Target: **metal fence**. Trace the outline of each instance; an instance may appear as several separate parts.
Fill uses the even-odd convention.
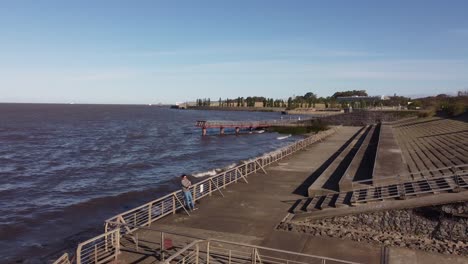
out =
[[[192,193],[194,201],[198,200],[206,196],[209,196],[216,192],[223,196],[222,190],[231,184],[240,181],[248,182],[247,176],[258,171],[262,171],[266,173],[264,167],[285,158],[298,151],[301,150],[314,143],[321,140],[337,131],[338,127],[333,128],[316,134],[277,150],[256,158],[197,183],[193,184],[190,190]],[[185,210],[183,195],[182,191],[179,190],[140,206],[117,215],[106,220],[105,229],[106,232],[115,228],[116,224],[129,224],[136,227],[130,229],[128,226],[120,227],[122,234],[130,233],[136,230],[138,226],[148,226],[153,222],[166,216],[171,214],[175,214],[178,210]]]
[[[198,264],[221,263],[229,264],[236,263],[269,264],[319,264],[334,263],[355,264],[355,262],[331,258],[288,251],[258,246],[241,243],[237,243],[214,239],[198,240],[194,241],[183,248],[162,263],[167,264],[175,263],[180,264]]]
[[[363,203],[385,199],[398,198],[405,198],[411,196],[415,196],[423,194],[434,194],[445,191],[453,191],[457,192],[462,190],[468,188],[468,172],[460,170],[448,175],[442,175],[434,177],[427,177],[419,179],[402,181],[401,182],[393,183],[381,184],[367,187],[367,188],[354,189],[351,199],[352,204]]]
[[[423,180],[441,176],[448,176],[456,174],[463,174],[468,172],[468,164],[463,164],[455,166],[444,167],[428,170],[419,171],[415,172],[401,174],[385,177],[377,179],[368,179],[357,181],[352,181],[352,189],[363,188],[364,185],[383,186],[391,184],[396,184],[405,181],[412,181],[420,179]],[[432,175],[428,176],[425,175]]]
[[[71,261],[70,261],[68,253],[64,253],[62,256],[52,263],[53,264],[71,264]]]
[[[212,120],[206,120],[208,121],[200,120],[196,122],[196,127],[206,127],[204,128],[220,127],[231,128],[240,127],[244,128],[249,127],[255,128],[256,127],[260,127],[279,126],[289,124],[295,124],[302,120],[300,119],[283,119],[279,120],[273,120],[251,121],[234,121]],[[304,121],[309,119],[301,119]]]
[[[92,263],[94,264],[105,263],[113,259],[116,259],[120,252],[120,229],[117,228],[111,231],[105,233],[93,238],[79,244],[76,251],[76,264],[85,264]]]
[[[140,227],[143,232],[132,235],[125,235],[122,237],[121,250],[129,253],[126,260],[133,263],[145,255],[147,262],[167,264],[172,263],[188,264],[193,263],[201,264],[204,263],[222,263],[226,264],[243,263],[280,264],[298,264],[349,263],[356,263],[350,261],[288,251],[248,244],[217,239],[198,237],[174,232],[170,232],[152,227]],[[131,228],[135,228],[132,225],[120,224]],[[138,234],[142,235],[138,240]]]

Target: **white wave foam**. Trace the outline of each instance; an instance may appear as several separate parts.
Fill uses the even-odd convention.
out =
[[[197,178],[212,176],[216,175],[218,173],[218,169],[213,169],[215,170],[212,170],[204,172],[196,173],[191,176],[193,176]]]

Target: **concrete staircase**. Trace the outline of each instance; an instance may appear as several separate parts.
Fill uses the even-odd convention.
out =
[[[445,192],[457,192],[468,191],[468,164],[461,167],[457,171],[450,174],[429,178],[409,180],[375,186],[369,186],[365,188],[357,188],[350,191],[320,195],[316,195],[312,197],[297,200],[290,209],[290,213],[297,214],[301,214],[312,213],[319,210],[335,210],[342,207],[357,206],[367,203],[398,199],[408,199],[415,198],[427,195],[433,195]]]

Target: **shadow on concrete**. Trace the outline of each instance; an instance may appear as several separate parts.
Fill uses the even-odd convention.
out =
[[[331,174],[329,178],[324,184],[322,188],[331,190],[335,191],[339,191],[339,182],[348,168],[360,147],[371,129],[370,125],[366,130],[360,137],[356,143],[353,147],[343,159],[337,167],[335,171]]]
[[[367,147],[363,158],[360,163],[355,175],[354,176],[353,181],[367,180],[371,180],[373,176],[373,170],[375,163],[376,156],[381,126],[380,122],[376,127],[373,133],[368,146]]]
[[[326,169],[329,165],[333,163],[333,162],[359,134],[365,128],[363,127],[360,129],[349,139],[332,155],[315,171],[296,188],[293,192],[293,194],[301,195],[302,196],[307,197],[308,195],[308,189],[315,181]]]

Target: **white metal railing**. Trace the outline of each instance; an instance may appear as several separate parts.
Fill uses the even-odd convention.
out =
[[[250,121],[234,121],[212,120],[200,120],[196,122],[196,127],[204,127],[208,128],[213,127],[227,127],[225,128],[232,127],[253,127],[251,128],[260,127],[265,127],[278,125],[295,124],[300,121],[309,120],[314,118],[308,118],[304,119],[290,119],[272,120]]]
[[[283,250],[227,241],[215,239],[208,239],[206,240],[197,240],[192,242],[164,261],[163,264],[194,264],[224,263],[229,264],[236,263],[269,264],[305,264],[318,263],[322,264],[331,263],[356,264],[355,262],[321,256],[306,254]]]
[[[261,171],[265,172],[264,167],[285,158],[298,151],[303,149],[312,144],[336,132],[339,127],[334,128],[324,131],[318,133],[272,152],[250,160],[249,161],[194,184],[190,189],[192,193],[194,201],[198,200],[215,192],[222,194],[222,189],[224,189],[229,185],[241,181],[248,183],[247,175]],[[135,227],[121,226],[121,234],[126,234],[131,233],[136,230],[138,226],[148,226],[153,222],[171,214],[175,214],[177,210],[181,209],[185,210],[182,190],[179,190],[130,210],[124,212],[106,220],[105,229],[106,232],[115,228],[115,223],[128,224]]]
[[[468,173],[468,164],[462,164],[462,165],[443,167],[429,170],[425,170],[414,172],[395,175],[381,178],[377,179],[368,179],[356,181],[352,181],[352,188],[354,189],[358,188],[362,188],[362,185],[367,184],[365,185],[381,186],[408,180],[414,180],[427,178],[431,178],[439,176],[449,175],[449,176],[457,173],[459,174]],[[426,175],[432,175],[428,177]]]
[[[223,263],[227,264],[242,263],[275,264],[288,264],[335,263],[354,264],[355,262],[316,255],[312,255],[266,247],[212,238],[206,238],[161,230],[153,227],[140,227],[143,231],[145,235],[145,239],[141,241],[133,239],[120,248],[132,254],[146,256],[150,255],[159,260],[161,264],[178,263],[188,264],[195,263],[199,264],[206,263]],[[171,242],[171,248],[165,248],[165,241],[167,237]],[[127,224],[117,224],[121,226],[135,227]],[[127,238],[138,236],[138,232],[135,236],[130,235],[126,235]],[[168,257],[164,256],[172,252]]]
[[[113,259],[116,259],[120,252],[120,230],[118,228],[100,235],[79,244],[76,251],[76,264],[85,264],[92,263],[94,264],[105,263]]]
[[[71,261],[70,261],[68,253],[64,253],[62,256],[52,263],[53,264],[71,264]]]
[[[360,203],[393,198],[404,198],[408,196],[413,196],[430,193],[438,193],[444,191],[459,191],[464,188],[468,188],[468,171],[457,171],[449,175],[445,175],[436,177],[424,178],[414,180],[397,182],[390,184],[374,186],[370,186],[366,188],[354,189],[353,194],[351,199],[352,203]]]

